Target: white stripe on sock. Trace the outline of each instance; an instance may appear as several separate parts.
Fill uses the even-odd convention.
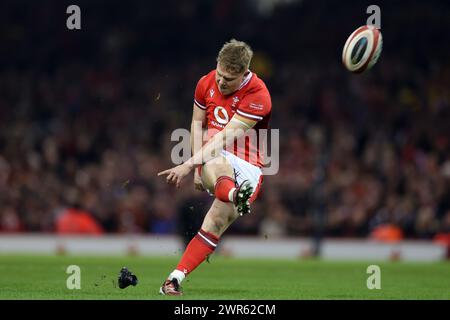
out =
[[[176,269],[169,275],[169,279],[172,280],[174,278],[176,278],[177,279],[179,284],[184,280],[185,276],[185,274],[181,271]]]
[[[230,202],[233,203],[234,201],[234,196],[233,198],[234,194],[234,193],[236,189],[237,188],[232,188],[229,193],[228,196]]]
[[[202,236],[201,232],[198,232],[199,235],[206,241],[215,248],[217,245],[218,244],[216,244],[203,235]]]

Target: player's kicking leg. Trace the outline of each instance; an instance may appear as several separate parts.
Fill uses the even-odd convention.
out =
[[[208,190],[214,190],[215,199],[211,207],[205,217],[201,228],[197,234],[188,245],[177,267],[169,276],[160,289],[160,293],[166,295],[182,295],[180,285],[184,278],[206,259],[209,255],[213,253],[218,243],[221,236],[230,225],[235,221],[238,216],[250,212],[250,198],[253,193],[253,188],[247,180],[243,182],[238,187],[234,178],[234,170],[230,163],[223,157],[219,157],[204,165],[202,169],[202,179],[204,187]]]
[[[202,179],[203,185],[207,191],[218,199],[224,202],[229,202],[235,205],[237,211],[241,216],[250,212],[250,204],[249,200],[254,191],[250,182],[244,180],[239,186],[235,179],[235,170],[229,160],[224,156],[220,156],[205,164],[202,168]]]

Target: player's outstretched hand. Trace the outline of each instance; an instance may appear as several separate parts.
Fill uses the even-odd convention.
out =
[[[192,169],[190,166],[185,163],[158,173],[158,176],[165,175],[167,175],[166,179],[167,183],[174,184],[175,184],[177,188],[179,188],[182,180]]]

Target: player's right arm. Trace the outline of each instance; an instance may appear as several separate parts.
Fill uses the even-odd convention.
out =
[[[191,144],[192,154],[194,154],[199,150],[200,150],[203,144],[203,138],[204,132],[206,128],[206,111],[202,109],[194,103],[193,108],[193,113],[191,125]],[[198,169],[194,169],[194,183],[195,189],[204,191],[204,189]]]

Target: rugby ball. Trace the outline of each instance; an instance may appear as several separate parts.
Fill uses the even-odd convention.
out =
[[[350,71],[354,73],[361,73],[366,71],[373,67],[379,58],[382,50],[382,35],[379,29],[370,25],[366,25],[358,28],[349,36],[344,46],[342,54],[342,61],[345,67]]]

